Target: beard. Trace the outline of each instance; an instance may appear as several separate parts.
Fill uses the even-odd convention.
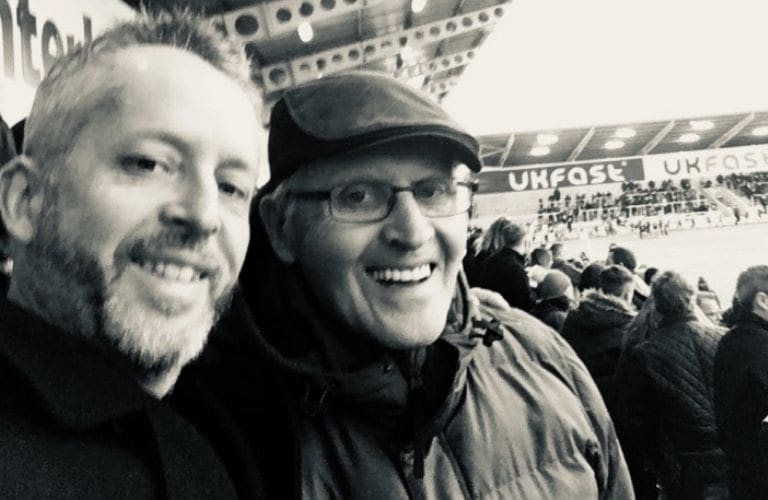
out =
[[[33,292],[38,311],[52,323],[68,332],[91,338],[109,352],[127,361],[139,378],[155,377],[171,370],[180,368],[199,355],[213,326],[230,303],[235,282],[224,284],[220,267],[207,278],[210,284],[204,305],[183,312],[171,303],[160,303],[156,300],[137,301],[124,277],[124,272],[131,263],[129,259],[116,259],[106,268],[76,240],[61,233],[53,202],[41,215],[40,222],[28,247],[29,269],[36,274],[38,284]],[[201,238],[181,233],[179,229],[165,229],[149,236],[131,241],[129,248],[199,248],[203,246]],[[131,253],[115,251],[115,255]]]

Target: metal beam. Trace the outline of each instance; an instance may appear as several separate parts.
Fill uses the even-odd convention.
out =
[[[585,134],[574,149],[570,154],[566,161],[570,162],[575,161],[582,152],[593,136],[595,132],[595,127],[591,127]]]
[[[676,120],[671,120],[646,144],[640,149],[639,155],[643,156],[649,154],[669,133],[674,127],[676,123]]]
[[[321,74],[330,74],[396,55],[400,53],[404,47],[419,48],[449,38],[495,25],[505,13],[505,5],[501,4],[419,26],[406,30],[368,39],[275,64],[263,67],[261,72],[267,93],[281,90],[300,83],[318,78]]]
[[[729,141],[744,129],[748,124],[754,120],[756,115],[753,111],[745,117],[709,145],[708,149],[717,149]]]
[[[511,152],[515,139],[515,134],[510,134],[505,146],[501,158],[500,156],[499,165],[500,167],[503,166]]]

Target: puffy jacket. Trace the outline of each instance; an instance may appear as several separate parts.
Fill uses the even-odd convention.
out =
[[[613,393],[612,387],[613,379],[621,351],[622,339],[630,323],[637,314],[618,298],[598,291],[592,291],[583,296],[576,309],[569,312],[560,331],[561,335],[568,341],[584,363],[592,376],[605,400]]]
[[[450,499],[473,498],[523,499],[633,499],[629,477],[608,413],[586,369],[572,350],[556,333],[522,311],[478,308],[469,302],[465,285],[461,287],[461,302],[440,339],[429,348],[401,354],[381,350],[351,372],[329,373],[317,351],[296,349],[296,341],[304,332],[268,331],[272,318],[291,323],[300,316],[270,315],[264,303],[258,325],[247,325],[254,335],[236,342],[219,331],[196,364],[198,378],[216,395],[237,424],[259,459],[271,498],[303,498]],[[228,435],[208,433],[218,446],[236,433],[232,428]],[[287,308],[297,308],[298,293],[291,289],[294,300]],[[421,370],[412,372],[414,358]],[[191,371],[182,376],[188,384]]]
[[[723,334],[721,329],[698,321],[692,314],[673,320],[661,321],[651,336],[633,348],[617,367],[615,386],[617,402],[614,416],[622,435],[633,438],[635,447],[644,451],[648,461],[654,465],[661,485],[669,498],[703,498],[712,491],[725,489],[725,461],[723,452],[718,443],[713,401],[713,362],[718,343]]]
[[[735,327],[729,331],[721,341],[716,354],[714,367],[715,407],[720,438],[729,462],[729,483],[733,498],[749,500],[768,498],[768,454],[758,446],[761,422],[768,414],[768,322],[751,313],[746,313],[739,318]]]

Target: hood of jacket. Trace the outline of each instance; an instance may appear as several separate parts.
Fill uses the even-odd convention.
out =
[[[577,308],[571,314],[585,334],[598,334],[603,331],[623,327],[629,323],[637,314],[633,308],[617,297],[606,294],[598,290],[593,290],[583,296]]]

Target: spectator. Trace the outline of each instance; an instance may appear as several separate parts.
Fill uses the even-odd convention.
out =
[[[606,266],[599,262],[593,262],[586,267],[582,273],[579,282],[579,290],[583,293],[589,290],[598,289],[600,285],[599,280],[599,276],[600,274]]]
[[[550,269],[561,271],[567,275],[575,288],[579,287],[579,283],[581,276],[581,269],[578,268],[571,263],[565,260],[563,253],[563,244],[558,242],[551,244],[550,249],[553,261]]]
[[[508,219],[502,218],[490,228],[483,245],[485,253],[481,261],[475,264],[475,281],[471,285],[499,292],[510,305],[529,312],[533,305],[533,299],[528,277],[525,270],[525,260],[522,253],[525,241],[525,231],[522,226],[512,223]]]
[[[22,154],[4,165],[0,173],[0,206],[12,243],[14,262],[8,298],[0,303],[0,383],[3,392],[0,419],[0,498],[234,498],[261,490],[254,469],[236,479],[241,463],[228,470],[203,434],[165,399],[184,365],[199,354],[219,313],[227,306],[246,253],[249,237],[248,207],[257,180],[261,129],[258,102],[242,47],[230,43],[208,23],[184,14],[146,15],[116,26],[89,44],[71,49],[55,62],[38,88],[26,127]]]
[[[609,250],[608,256],[606,260],[607,265],[617,264],[624,267],[632,274],[635,284],[635,288],[632,302],[638,309],[642,307],[643,302],[647,299],[650,293],[649,285],[641,278],[635,274],[636,260],[634,253],[625,247],[615,246]]]
[[[643,279],[645,283],[649,286],[651,286],[654,278],[658,273],[659,272],[658,268],[654,267],[649,267],[644,271],[643,275]]]
[[[570,310],[574,307],[574,289],[570,280],[567,275],[561,271],[555,270],[551,270],[546,275],[537,288],[538,301],[532,311],[532,314],[549,326],[558,331],[562,326],[566,316]]]
[[[614,265],[606,268],[599,274],[599,290],[592,290],[583,296],[576,309],[569,312],[560,331],[563,337],[569,342],[586,366],[595,381],[610,409],[611,407],[609,399],[613,394],[612,385],[615,369],[619,359],[623,336],[636,313],[631,303],[634,286],[634,281],[630,273],[622,267]]]
[[[758,445],[761,423],[768,413],[768,306],[768,266],[761,265],[748,268],[738,276],[736,291],[740,312],[735,318],[735,326],[725,335],[718,348],[714,366],[715,396],[715,407],[720,438],[728,460],[728,477],[732,498],[748,500],[768,498],[768,461]]]
[[[455,498],[485,495],[502,498],[627,498],[631,489],[607,413],[587,372],[563,341],[528,315],[513,308],[476,307],[460,271],[471,202],[469,168],[479,170],[478,143],[459,128],[437,104],[399,81],[371,72],[337,73],[287,90],[273,108],[270,133],[270,181],[254,201],[260,212],[252,219],[254,235],[240,283],[258,328],[243,314],[243,328],[233,328],[213,342],[201,361],[219,368],[212,372],[232,374],[216,390],[228,399],[230,410],[249,432],[252,450],[264,458],[274,498]],[[244,380],[279,391],[276,398]],[[275,417],[266,425],[260,418],[264,413]]]
[[[535,289],[547,273],[551,267],[552,261],[552,256],[549,250],[540,247],[533,250],[530,257],[531,265],[525,269],[529,278],[529,282],[531,289]]]
[[[712,395],[712,364],[722,330],[696,319],[693,304],[694,288],[677,273],[666,270],[653,281],[651,296],[659,319],[658,328],[649,338],[635,346],[619,363],[615,380],[616,402],[615,421],[623,438],[633,440],[632,449],[639,450],[644,454],[645,462],[652,465],[665,498],[673,499],[704,498],[727,498],[724,469],[725,464],[723,453],[718,444]]]
[[[696,293],[696,303],[701,312],[715,325],[723,325],[722,318],[722,311],[718,297],[713,291],[700,291]]]

